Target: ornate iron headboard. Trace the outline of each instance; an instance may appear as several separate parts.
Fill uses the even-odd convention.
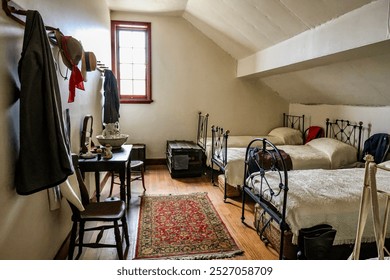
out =
[[[337,119],[333,122],[331,122],[328,117],[326,120],[326,131],[325,136],[329,138],[333,138],[357,148],[357,158],[359,161],[361,150],[362,142],[362,138],[363,122],[360,121],[358,124],[352,123],[348,120]]]
[[[283,114],[283,126],[293,128],[301,131],[303,136],[305,129],[304,124],[305,116],[303,115],[300,116],[296,115],[291,115],[284,113]]]

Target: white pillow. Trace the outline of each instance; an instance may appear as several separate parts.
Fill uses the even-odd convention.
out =
[[[269,135],[278,137],[282,139],[283,139],[284,145],[302,145],[303,143],[303,139],[301,131],[292,128],[286,127],[278,127],[269,132]]]
[[[377,167],[390,171],[390,160],[386,161],[385,161],[376,165],[379,166]]]
[[[321,151],[328,155],[329,159],[331,163],[331,168],[334,169],[345,167],[351,165],[357,161],[357,149],[351,145],[343,142],[336,139],[328,138],[316,138],[305,144]]]

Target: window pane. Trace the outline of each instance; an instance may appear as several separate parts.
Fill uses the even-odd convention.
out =
[[[135,31],[133,32],[132,33],[132,44],[134,47],[138,47],[145,48],[146,42],[146,35],[144,31]]]
[[[120,87],[121,91],[121,94],[129,95],[133,94],[133,85],[132,80],[122,80],[121,78],[120,82],[121,88]]]
[[[133,69],[132,64],[120,64],[120,71],[121,79],[131,79],[133,75]]]
[[[146,69],[145,65],[135,64],[133,66],[133,78],[136,79],[145,79],[145,73],[146,75],[145,69]]]
[[[132,63],[133,61],[133,52],[132,48],[119,48],[119,58],[121,63]]]
[[[145,80],[134,80],[133,87],[134,85],[134,94],[137,95],[145,95],[146,91],[145,82]]]
[[[133,61],[134,63],[138,63],[145,64],[146,62],[146,49],[144,48],[135,48],[131,51],[133,51]]]
[[[132,43],[132,33],[131,31],[121,30],[118,33],[119,43],[119,47],[130,47],[132,46],[131,41]]]

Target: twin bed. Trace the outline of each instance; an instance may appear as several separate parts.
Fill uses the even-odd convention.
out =
[[[320,224],[330,224],[337,232],[333,243],[335,248],[344,248],[340,251],[334,251],[331,258],[340,259],[347,257],[342,253],[346,247],[350,253],[355,240],[358,215],[364,177],[364,168],[354,168],[360,164],[363,128],[362,123],[353,124],[346,120],[326,121],[326,137],[312,140],[305,145],[304,116],[285,115],[283,127],[275,129],[265,136],[229,136],[229,131],[213,126],[211,137],[204,136],[199,144],[206,156],[206,161],[211,170],[219,169],[225,177],[225,190],[224,199],[226,199],[226,184],[240,187],[242,194],[242,222],[245,220],[245,204],[248,196],[256,202],[254,223],[262,240],[269,243],[279,251],[280,258],[297,259],[299,229],[307,228]],[[377,181],[386,191],[390,191],[390,172],[377,172]],[[369,227],[364,233],[362,241],[368,244],[375,239],[373,230]],[[260,161],[265,158],[257,156],[259,150],[268,155],[268,163],[266,169]],[[208,115],[202,115],[203,128],[207,129]],[[285,154],[290,155],[287,160]]]
[[[328,118],[326,121],[325,137],[311,140],[305,144],[304,116],[298,116],[283,114],[283,127],[277,127],[264,136],[229,136],[230,132],[220,127],[212,126],[211,131],[211,137],[203,138],[201,146],[204,151],[206,159],[206,165],[211,167],[211,172],[212,182],[214,185],[214,173],[222,173],[225,186],[224,200],[228,199],[227,188],[241,188],[244,178],[244,170],[245,154],[248,143],[255,138],[265,138],[274,145],[287,154],[292,164],[291,169],[296,170],[324,168],[325,169],[336,169],[356,166],[359,159],[362,141],[363,126],[361,122],[357,124],[352,123],[346,120],[338,120],[331,122]],[[207,122],[208,115],[203,115],[203,120]]]
[[[259,234],[263,241],[269,242],[279,250],[280,259],[289,259],[297,257],[299,234],[300,229],[312,227],[321,224],[331,225],[337,232],[333,242],[332,250],[329,258],[345,258],[346,255],[339,257],[335,248],[347,248],[347,253],[351,253],[355,241],[361,198],[364,184],[365,168],[351,168],[330,170],[324,169],[302,170],[287,170],[285,162],[280,153],[279,149],[266,139],[254,139],[248,146],[246,151],[245,172],[245,181],[242,191],[242,221],[245,221],[245,205],[247,197],[251,197],[257,204],[255,223]],[[379,189],[390,193],[390,172],[378,169],[376,176],[376,183]],[[364,232],[361,241],[368,244],[376,240],[371,220],[367,222],[367,226]],[[379,196],[379,204],[382,208],[380,213],[384,213],[385,196]],[[256,149],[260,142],[262,148]],[[390,225],[386,231],[390,234]]]

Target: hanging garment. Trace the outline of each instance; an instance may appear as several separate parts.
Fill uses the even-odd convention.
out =
[[[105,80],[104,83],[104,94],[105,98],[104,105],[104,113],[103,122],[106,123],[114,123],[118,121],[120,116],[119,111],[120,104],[119,101],[119,96],[116,78],[111,70],[105,70],[104,73]]]
[[[383,162],[385,159],[389,151],[390,143],[390,136],[386,133],[378,133],[369,137],[364,143],[364,144],[361,161],[364,162],[364,156],[367,154],[374,156],[374,160],[376,164]]]
[[[23,47],[18,69],[21,87],[20,92],[20,149],[16,172],[16,190],[18,194],[27,195],[58,185],[66,180],[74,172],[70,154],[69,142],[66,135],[63,118],[60,92],[52,54],[44,23],[38,11],[27,11]]]
[[[324,137],[324,131],[322,127],[316,126],[310,126],[306,131],[306,137],[304,143],[305,144],[314,139]]]

